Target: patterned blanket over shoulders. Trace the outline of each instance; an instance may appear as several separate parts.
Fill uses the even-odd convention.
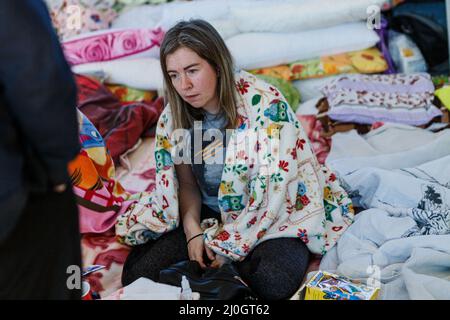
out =
[[[215,219],[207,219],[201,222],[206,245],[217,253],[238,261],[243,260],[255,246],[265,240],[283,237],[300,237],[312,253],[324,254],[335,245],[341,235],[353,221],[354,215],[351,200],[330,170],[320,165],[312,151],[305,132],[285,99],[277,89],[248,73],[241,71],[235,75],[239,120],[239,126],[233,130],[226,149],[224,167],[218,196],[221,212],[222,224]],[[156,189],[150,193],[145,193],[120,216],[116,224],[116,233],[120,240],[129,245],[142,244],[176,228],[179,224],[178,184],[173,160],[182,142],[174,135],[170,107],[166,107],[158,122],[155,152],[156,166]]]

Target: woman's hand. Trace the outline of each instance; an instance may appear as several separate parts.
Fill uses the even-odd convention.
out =
[[[215,260],[211,263],[210,267],[215,268],[219,268],[223,266],[223,265],[227,263],[231,263],[231,259],[228,258],[228,257],[217,254]]]
[[[194,260],[198,262],[202,268],[206,268],[207,266],[204,261],[203,256],[203,252],[206,251],[206,253],[209,259],[214,263],[216,254],[204,244],[204,241],[202,235],[191,240],[188,244],[188,250],[189,258],[190,260]]]

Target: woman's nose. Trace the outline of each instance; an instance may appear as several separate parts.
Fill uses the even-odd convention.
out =
[[[181,80],[181,86],[182,90],[186,90],[191,88],[192,87],[192,83],[189,78],[189,77],[185,76],[187,75],[182,75]]]

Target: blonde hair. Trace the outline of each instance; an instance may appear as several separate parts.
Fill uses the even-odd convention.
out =
[[[178,23],[167,32],[161,45],[160,52],[160,61],[164,79],[165,94],[171,109],[173,120],[173,128],[176,129],[182,128],[187,129],[193,127],[194,121],[201,120],[203,115],[202,111],[195,108],[181,98],[175,89],[167,72],[166,59],[168,55],[173,53],[178,49],[182,47],[189,48],[206,61],[218,72],[217,94],[219,101],[219,105],[224,112],[227,119],[227,124],[226,128],[235,128],[237,124],[237,113],[235,92],[234,87],[233,62],[232,57],[222,38],[212,25],[203,20],[196,19],[188,21],[182,21]]]

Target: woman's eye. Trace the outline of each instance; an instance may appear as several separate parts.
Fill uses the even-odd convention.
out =
[[[197,72],[197,69],[191,69],[187,71],[189,74],[193,74]]]
[[[175,80],[177,77],[178,76],[174,74],[170,74],[169,77],[173,80]]]

